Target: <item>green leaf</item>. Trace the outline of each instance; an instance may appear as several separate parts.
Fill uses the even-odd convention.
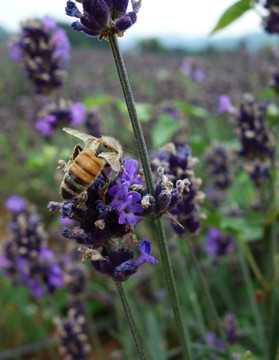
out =
[[[258,98],[262,99],[266,99],[275,98],[276,96],[276,95],[275,91],[271,88],[263,88],[265,89],[260,89],[258,94]]]
[[[83,100],[83,104],[88,108],[93,107],[98,107],[109,104],[114,102],[115,100],[112,96],[105,94],[99,94],[101,95],[92,96],[88,97]]]
[[[58,150],[57,147],[49,145],[44,145],[41,152],[29,155],[27,162],[27,167],[32,170],[44,168],[48,166],[53,163],[54,160],[57,155]]]
[[[248,215],[244,217],[222,217],[220,223],[221,230],[232,235],[236,235],[241,234],[242,238],[247,242],[257,241],[263,237],[263,225],[264,219],[263,215],[255,212]]]
[[[205,109],[201,107],[189,104],[182,101],[178,101],[177,104],[178,107],[184,114],[196,117],[202,118],[206,118],[209,116],[209,112]]]
[[[151,121],[153,118],[153,107],[151,104],[145,103],[137,103],[136,106],[137,112],[140,122],[144,123],[147,122]],[[128,110],[125,101],[119,101],[118,104],[118,108],[121,112],[123,115],[128,116]]]
[[[162,146],[171,140],[172,136],[177,132],[180,127],[180,123],[176,121],[174,121],[166,114],[161,114],[152,132],[152,140],[154,148],[158,148]]]
[[[272,125],[270,126],[277,124],[279,120],[279,109],[277,105],[273,103],[271,103],[267,106],[266,113],[268,120],[269,125]]]
[[[246,12],[252,8],[251,1],[249,0],[241,0],[235,3],[225,11],[219,20],[217,24],[211,32],[210,35],[214,34],[217,31],[224,28],[236,20]]]

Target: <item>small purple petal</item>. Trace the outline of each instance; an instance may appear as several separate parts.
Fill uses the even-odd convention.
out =
[[[82,17],[82,14],[77,7],[75,3],[71,1],[67,1],[66,8],[65,7],[66,15],[73,17],[80,18]]]
[[[137,16],[136,15],[133,11],[132,13],[125,14],[123,17],[116,21],[115,27],[120,31],[124,31],[131,27],[136,21]]]
[[[9,210],[10,210],[16,213],[19,213],[25,210],[26,206],[26,204],[23,198],[19,196],[15,195],[11,195],[13,196],[8,197],[5,203],[5,207]]]
[[[224,112],[232,113],[236,110],[235,109],[231,103],[230,98],[229,96],[225,95],[220,95],[219,100],[219,113],[226,113]]]
[[[0,269],[4,269],[9,268],[12,264],[12,262],[4,256],[0,255]]]
[[[150,242],[149,243],[145,237],[141,242],[139,246],[139,248],[141,252],[141,254],[135,263],[136,268],[146,262],[150,262],[154,264],[158,264],[158,260],[154,257],[150,255],[152,249],[152,245]]]
[[[77,126],[83,123],[85,116],[85,106],[80,102],[74,104],[70,107],[71,119],[71,125],[73,126]]]
[[[48,136],[53,134],[54,132],[54,130],[53,125],[54,125],[56,121],[56,117],[53,115],[49,115],[44,118],[41,118],[37,120],[35,124],[35,128],[44,136]]]
[[[20,62],[22,59],[22,52],[20,47],[18,43],[14,41],[9,41],[8,45],[10,49],[10,56],[12,60],[16,62]]]
[[[59,216],[60,223],[61,221],[62,226],[67,227],[73,225],[74,225],[77,223],[73,220],[68,218],[64,218],[61,216],[60,218]]]
[[[55,21],[52,19],[51,18],[49,15],[45,15],[42,22],[43,22],[43,27],[44,25],[45,30],[47,30],[47,31],[55,29],[57,25]]]

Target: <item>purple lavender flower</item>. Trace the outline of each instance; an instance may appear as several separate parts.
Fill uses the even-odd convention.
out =
[[[138,267],[147,262],[152,262],[153,264],[157,264],[157,259],[150,255],[152,247],[150,243],[145,239],[143,239],[140,244],[139,249],[140,247],[141,254],[138,259],[134,263],[134,252],[128,249],[124,248],[120,248],[116,250],[111,252],[108,256],[105,255],[105,251],[103,251],[102,255],[105,256],[103,260],[92,260],[92,264],[96,271],[105,274],[109,276],[115,281],[125,281],[132,275],[137,271]]]
[[[5,207],[15,213],[19,213],[25,210],[26,206],[26,204],[23,198],[19,196],[15,195],[11,195],[13,196],[8,197],[5,203]]]
[[[100,260],[94,261],[92,259],[92,265],[95,269],[97,271],[101,273],[109,276],[115,281],[125,281],[133,274],[137,271],[137,267],[135,267],[134,262],[134,252],[128,249],[120,248],[114,251],[113,251],[107,256],[105,256],[104,260]],[[102,255],[105,255],[105,252],[103,251]]]
[[[189,77],[195,82],[199,83],[203,83],[206,79],[207,76],[205,71],[199,67],[195,60],[189,57],[185,57],[182,62],[180,69],[182,73],[188,77]]]
[[[230,185],[231,181],[230,161],[229,153],[224,146],[220,145],[215,145],[206,152],[205,157],[209,170],[210,176],[212,180],[211,181],[216,189],[224,190]]]
[[[117,211],[119,212],[119,221],[118,219],[119,224],[126,224],[126,223],[133,227],[134,226],[140,221],[136,215],[136,214],[140,214],[143,212],[143,208],[139,202],[140,201],[142,197],[139,193],[134,191],[127,192],[127,196],[124,202],[117,207]]]
[[[194,235],[200,228],[200,223],[196,216],[198,209],[198,204],[204,200],[204,194],[198,190],[201,184],[201,180],[195,177],[193,167],[196,161],[191,155],[191,148],[187,145],[175,145],[171,143],[161,149],[153,158],[151,162],[152,168],[154,172],[158,172],[160,178],[156,185],[155,189],[157,200],[157,205],[162,213],[168,213],[173,220],[172,226],[177,234],[182,235],[187,230]]]
[[[110,203],[110,207],[112,208],[116,208],[121,205],[122,205],[122,203],[126,201],[129,190],[129,182],[125,180],[114,185],[109,189],[108,194],[112,196],[112,200]]]
[[[272,77],[269,82],[269,85],[278,95],[279,91],[279,70],[277,67],[274,71],[273,69]]]
[[[93,135],[96,137],[101,137],[102,135],[102,129],[101,122],[99,114],[100,113],[96,110],[92,110],[91,108],[91,110],[87,112],[84,122],[84,126],[86,130],[86,133]]]
[[[269,14],[263,17],[263,26],[266,31],[271,34],[278,33],[279,33],[279,21],[278,6],[278,2],[276,1],[266,0],[264,6],[269,12]]]
[[[46,236],[42,228],[40,217],[30,208],[24,202],[24,208],[13,207],[13,218],[9,225],[9,229],[12,234],[12,238],[3,245],[3,255],[1,259],[0,266],[1,272],[3,273],[16,283],[20,280],[29,287],[32,294],[37,297],[42,297],[48,292],[52,292],[63,285],[64,282],[62,270],[52,251],[46,246]]]
[[[235,109],[231,103],[230,97],[227,95],[220,95],[219,100],[219,113],[234,113]]]
[[[54,30],[57,26],[56,22],[48,15],[45,15],[42,20],[42,24],[44,29],[48,31],[50,30]]]
[[[142,179],[138,174],[138,162],[132,159],[128,158],[123,161],[123,167],[115,177],[111,179],[108,190],[105,197],[105,205],[101,196],[101,190],[105,184],[105,179],[101,174],[87,190],[87,194],[85,200],[78,198],[68,200],[63,203],[50,203],[49,207],[51,211],[59,209],[62,216],[76,221],[78,226],[73,229],[63,228],[61,232],[63,236],[71,239],[75,239],[78,243],[83,245],[81,249],[84,259],[91,259],[93,267],[99,272],[107,275],[116,281],[124,281],[137,271],[138,266],[147,261],[158,262],[150,254],[151,250],[151,246],[146,239],[141,243],[140,250],[142,254],[136,263],[134,261],[134,253],[131,249],[139,243],[133,237],[134,228],[145,216],[149,216],[149,211],[153,212],[155,208],[155,200],[148,194],[144,188]],[[121,237],[131,237],[130,241],[121,243]],[[109,248],[106,244],[110,243]]]
[[[142,240],[139,246],[140,252],[141,250],[141,254],[137,260],[136,259],[135,266],[137,267],[141,265],[146,262],[152,262],[153,264],[157,264],[158,262],[158,260],[152,256],[150,255],[152,248],[152,244],[149,242],[148,242],[146,238]]]
[[[122,179],[124,179],[129,183],[129,187],[130,187],[135,184],[137,184],[142,185],[143,183],[142,179],[138,174],[138,162],[134,159],[132,159],[128,157],[127,156],[123,162],[124,168],[125,166],[125,171],[122,176]]]
[[[71,120],[70,125],[76,127],[74,126],[78,126],[83,123],[85,115],[85,107],[82,103],[78,102],[69,107]]]
[[[257,160],[244,166],[244,168],[247,172],[254,183],[257,187],[261,186],[270,176],[269,172],[271,164],[267,161],[263,161]]]
[[[66,79],[67,75],[65,68],[69,59],[70,44],[64,30],[60,29],[56,24],[49,16],[45,16],[42,20],[28,20],[22,23],[22,30],[19,36],[9,42],[11,53],[11,57],[14,61],[19,62],[25,73],[28,78],[33,84],[37,93],[44,94],[49,94],[63,85]]]
[[[48,136],[52,135],[57,127],[62,126],[78,126],[83,123],[85,116],[85,107],[82,103],[78,102],[73,104],[69,101],[60,100],[59,104],[57,105],[53,103],[50,104],[40,111],[39,115],[39,119],[35,122],[35,128],[44,136]]]
[[[239,340],[237,325],[235,314],[229,311],[225,313],[223,321],[223,327],[227,340],[230,345],[232,345],[236,344]]]
[[[179,119],[180,115],[178,109],[174,108],[176,107],[170,106],[166,106],[163,110],[164,113],[168,114],[168,116],[169,116],[171,120],[176,121]]]
[[[98,36],[101,40],[104,36],[106,38],[111,34],[116,34],[121,37],[125,31],[135,23],[137,18],[136,11],[138,11],[139,7],[131,12],[127,12],[129,0],[97,0],[93,1],[85,0],[78,0],[82,3],[83,13],[79,10],[74,1],[67,1],[66,14],[69,16],[78,18],[79,20],[71,24],[74,30],[83,32],[89,36]]]
[[[35,126],[36,130],[37,130],[44,136],[49,136],[53,134],[54,132],[54,127],[56,124],[56,117],[53,115],[49,115],[43,118],[40,118],[36,121]]]
[[[215,348],[220,350],[224,350],[224,345],[222,339],[221,339],[213,332],[208,332],[205,339],[206,343]]]
[[[206,242],[205,248],[208,254],[216,256],[223,256],[234,251],[235,249],[235,239],[232,237],[228,235],[222,234],[218,229],[214,228],[209,228],[207,233]]]
[[[10,49],[10,56],[13,61],[19,63],[23,58],[21,50],[19,43],[15,42],[11,40],[8,43],[8,45]]]
[[[275,146],[275,141],[273,136],[269,130],[266,122],[265,115],[266,106],[260,106],[251,95],[247,94],[244,97],[237,114],[234,122],[235,126],[235,130],[241,144],[242,148],[239,153],[239,155],[249,160],[260,159],[264,159],[267,157],[273,157]]]
[[[206,80],[207,76],[205,71],[201,69],[198,68],[196,69],[192,72],[192,80],[197,83],[202,83]]]
[[[79,312],[76,308],[69,308],[66,319],[63,320],[59,319],[55,319],[56,326],[60,341],[59,352],[63,358],[67,359],[65,358],[80,360],[85,360],[90,352],[91,351],[91,347],[89,343],[89,337],[88,335],[89,331],[86,319],[84,315]]]

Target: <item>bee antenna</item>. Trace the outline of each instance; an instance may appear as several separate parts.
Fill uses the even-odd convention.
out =
[[[127,152],[132,154],[133,152],[132,151],[128,149],[123,147],[123,150]]]

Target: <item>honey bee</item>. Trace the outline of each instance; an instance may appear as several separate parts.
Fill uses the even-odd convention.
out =
[[[73,150],[71,157],[67,164],[63,161],[63,169],[65,173],[60,186],[60,195],[64,200],[76,198],[87,189],[94,181],[96,177],[102,173],[106,180],[106,184],[101,189],[101,193],[103,200],[109,185],[109,179],[104,170],[105,167],[109,167],[113,170],[117,172],[121,169],[121,160],[123,152],[121,145],[115,138],[107,136],[102,136],[101,138],[97,138],[88,134],[69,128],[63,128],[64,131],[82,140],[85,144],[84,148],[80,145],[76,145]]]

